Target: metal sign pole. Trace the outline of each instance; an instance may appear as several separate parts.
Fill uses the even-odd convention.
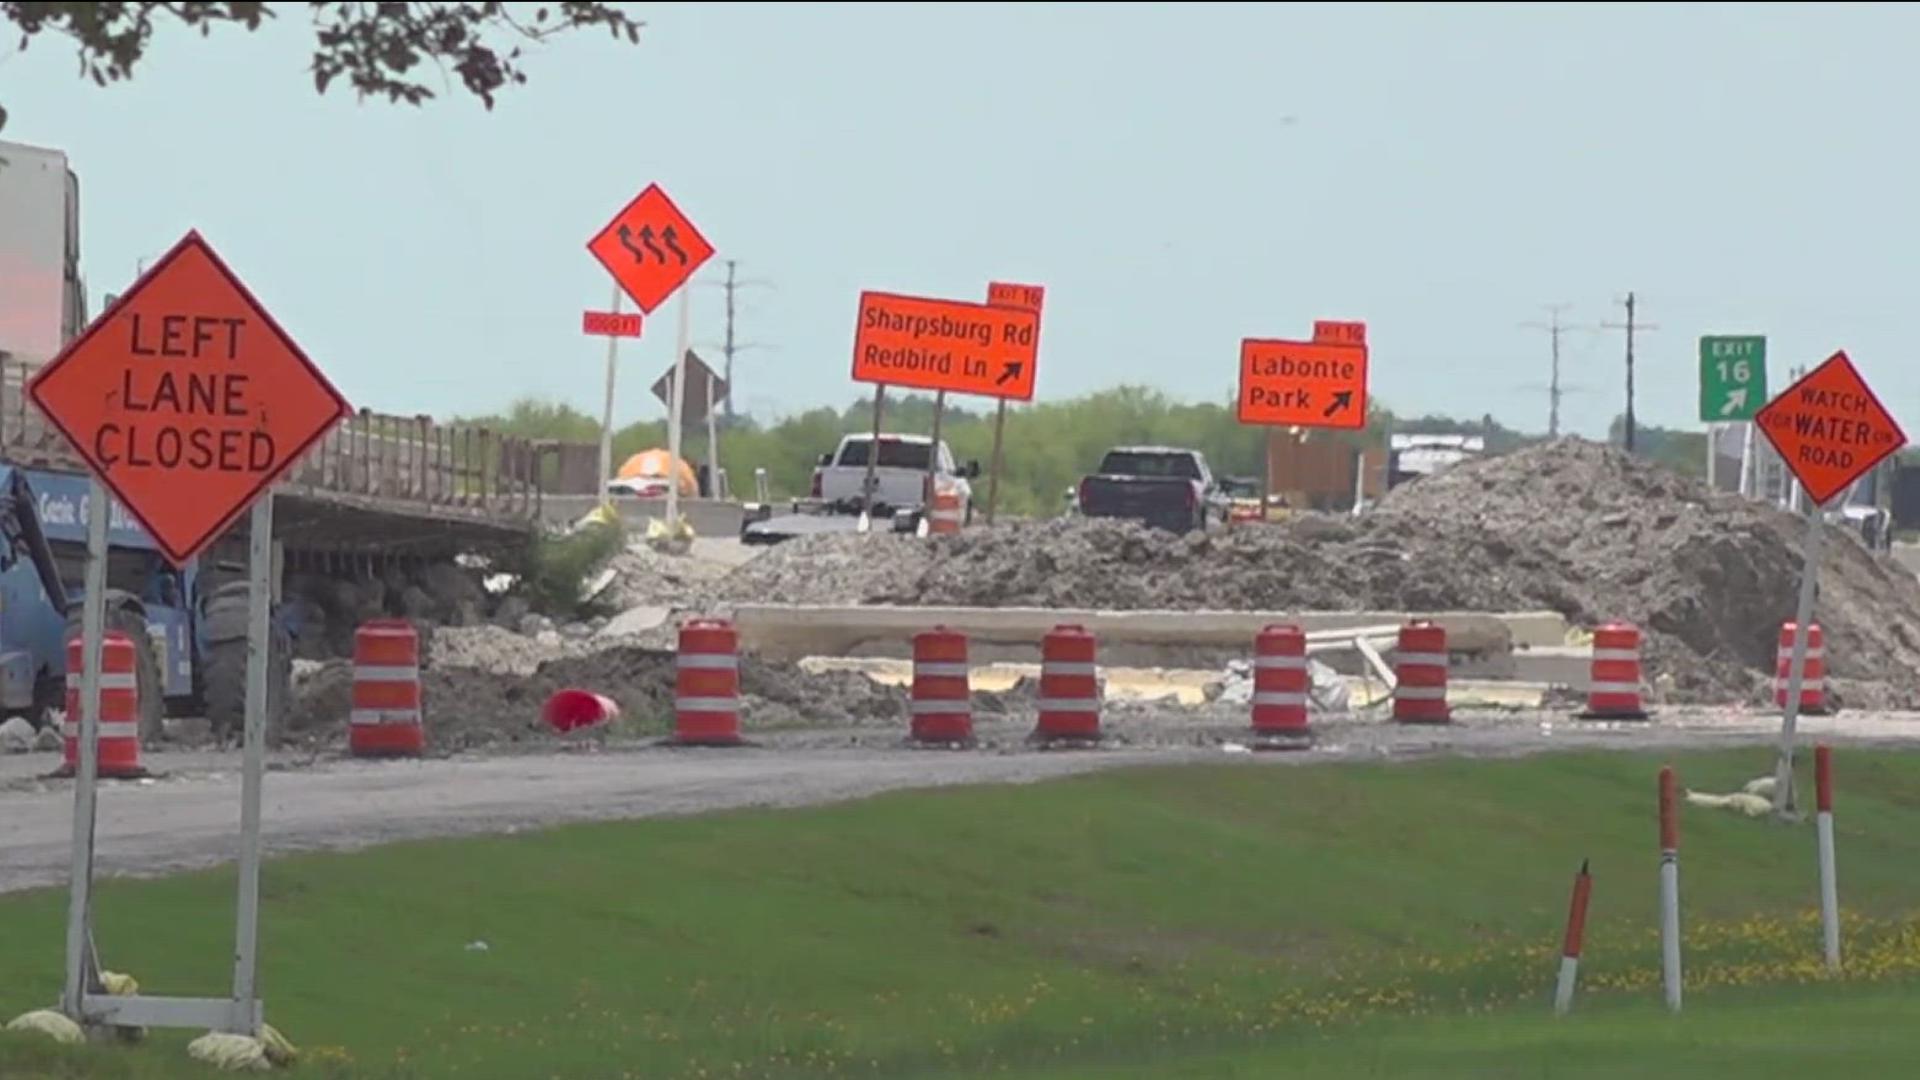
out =
[[[990,465],[989,490],[987,510],[987,524],[992,525],[996,519],[998,496],[1000,485],[1000,476],[1003,466],[1003,442],[1007,410],[1007,399],[999,398],[997,408]]]
[[[612,477],[612,451],[613,419],[619,334],[609,334],[604,387],[602,429],[600,436],[598,462],[599,482],[597,505],[604,507],[610,505],[611,497],[609,490]],[[616,325],[621,311],[622,289],[617,283],[613,290],[612,310]]]
[[[928,489],[923,510],[923,518],[932,511],[932,506],[938,485],[938,456],[946,394],[944,390],[936,391],[932,424],[927,470],[928,478],[927,483]]]
[[[256,1002],[262,795],[270,665],[273,496],[270,488],[252,507],[250,528],[248,638],[245,698],[245,733],[235,959],[231,1032],[257,1037],[258,1012]]]
[[[689,349],[691,288],[682,288],[679,301],[677,342],[670,393],[669,418],[669,482],[667,488],[665,512],[667,526],[670,531],[677,527],[679,517],[679,481],[683,432],[682,413],[686,403],[685,383],[687,370],[686,356]]]
[[[97,741],[101,691],[100,681],[107,568],[110,495],[97,473],[90,477],[88,504],[88,552],[83,603],[83,670],[79,718],[67,717],[68,724],[77,720],[78,757],[73,818],[71,888],[66,944],[66,979],[62,1003],[64,1012],[77,1022],[84,1023],[84,998],[90,988],[90,910],[95,834],[98,755]]]
[[[1773,808],[1776,813],[1788,813],[1795,807],[1792,792],[1794,740],[1800,707],[1806,659],[1821,556],[1823,525],[1820,507],[1816,505],[1809,515],[1807,536],[1804,547],[1804,565],[1796,612],[1795,637],[1792,648],[1773,798]]]

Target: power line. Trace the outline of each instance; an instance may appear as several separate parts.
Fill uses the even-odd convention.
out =
[[[1523,328],[1543,330],[1550,334],[1551,350],[1551,376],[1547,391],[1549,398],[1549,418],[1548,433],[1550,438],[1557,438],[1560,432],[1562,398],[1568,393],[1575,392],[1580,388],[1563,386],[1561,377],[1562,363],[1561,343],[1563,334],[1574,329],[1589,329],[1565,324],[1561,321],[1561,314],[1572,306],[1567,303],[1543,305],[1551,319],[1547,322],[1534,321],[1521,324]]]
[[[1636,440],[1636,423],[1634,405],[1635,336],[1637,332],[1658,330],[1658,325],[1636,322],[1636,294],[1630,290],[1622,302],[1626,313],[1625,323],[1602,323],[1603,328],[1625,330],[1626,401],[1623,438],[1624,448],[1629,454],[1634,453]]]
[[[727,274],[724,282],[712,283],[725,290],[725,339],[722,346],[723,358],[723,379],[729,388],[724,403],[724,418],[730,425],[736,418],[734,402],[739,394],[734,372],[734,361],[737,354],[755,348],[766,347],[758,343],[740,342],[736,340],[736,294],[742,289],[754,287],[774,288],[772,282],[762,279],[745,280],[737,278],[738,260],[728,259],[726,263]]]

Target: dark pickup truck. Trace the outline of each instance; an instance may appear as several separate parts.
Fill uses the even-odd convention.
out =
[[[1107,452],[1095,473],[1081,479],[1077,488],[1076,509],[1081,516],[1131,519],[1174,532],[1203,530],[1224,519],[1228,499],[1213,478],[1203,453],[1194,450],[1162,447],[1120,447]]]

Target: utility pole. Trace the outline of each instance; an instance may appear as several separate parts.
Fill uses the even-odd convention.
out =
[[[725,338],[722,346],[723,360],[722,377],[728,388],[724,411],[726,421],[730,426],[735,418],[735,401],[738,395],[734,377],[734,361],[737,353],[760,346],[753,343],[741,343],[736,340],[736,295],[739,290],[751,287],[771,287],[771,282],[763,280],[742,280],[737,277],[738,260],[730,259],[725,263],[727,272],[724,282],[718,284],[725,292]]]
[[[1524,328],[1544,330],[1549,333],[1551,344],[1551,379],[1548,387],[1549,403],[1548,438],[1558,438],[1560,431],[1561,404],[1564,392],[1561,380],[1561,340],[1563,333],[1572,328],[1561,323],[1561,313],[1572,305],[1564,303],[1545,305],[1551,320],[1545,323],[1533,322],[1522,324]]]
[[[1657,326],[1636,322],[1636,295],[1630,290],[1623,302],[1626,314],[1626,322],[1602,324],[1605,328],[1625,330],[1626,402],[1624,425],[1624,449],[1630,454],[1634,453],[1636,440],[1636,421],[1634,407],[1634,390],[1635,338],[1636,332],[1657,330]]]

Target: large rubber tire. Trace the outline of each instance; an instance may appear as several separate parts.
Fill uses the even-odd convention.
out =
[[[215,738],[221,741],[238,741],[244,734],[247,663],[246,633],[249,598],[246,581],[223,584],[208,600],[205,617],[206,649],[201,659],[200,681],[202,702]],[[270,626],[267,733],[271,735],[283,729],[283,720],[291,698],[292,644],[289,634],[276,622]]]
[[[107,597],[105,629],[121,631],[134,645],[138,696],[138,730],[142,747],[152,746],[164,737],[165,690],[158,661],[145,618],[132,604],[130,597],[111,595]],[[82,609],[77,605],[67,618],[63,644],[82,633]]]

